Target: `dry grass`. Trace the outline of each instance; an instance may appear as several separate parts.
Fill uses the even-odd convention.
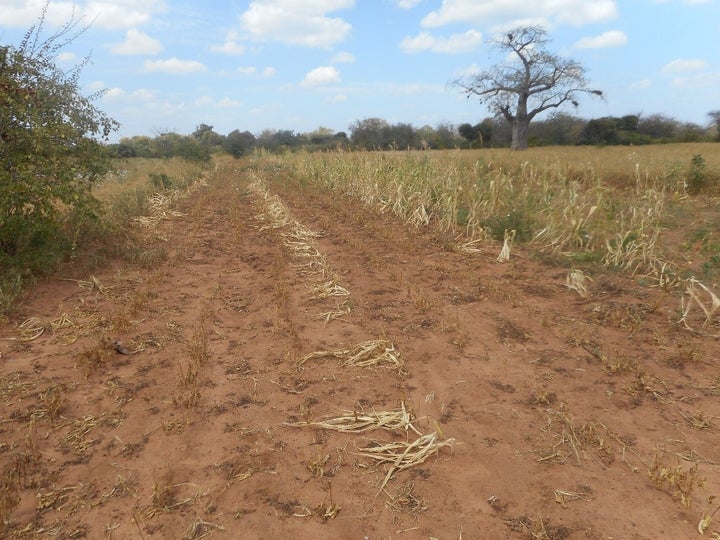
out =
[[[301,366],[309,360],[314,359],[333,357],[342,360],[342,366],[367,367],[385,367],[393,369],[402,370],[403,366],[403,362],[394,345],[391,341],[383,339],[379,339],[361,342],[349,349],[340,349],[325,351],[318,351],[308,354],[301,358],[299,363]]]
[[[287,425],[298,427],[306,426],[337,431],[344,433],[361,433],[378,429],[407,431],[411,430],[420,435],[420,433],[413,425],[414,416],[406,409],[405,404],[401,402],[401,408],[393,411],[375,411],[368,413],[353,411],[347,411],[339,416],[331,417],[318,421],[312,422],[292,423]]]
[[[358,456],[368,458],[380,464],[388,465],[388,469],[378,491],[383,491],[390,479],[398,472],[423,463],[430,457],[439,453],[440,449],[454,446],[454,439],[443,439],[441,434],[433,432],[426,435],[422,435],[413,441],[407,442],[389,442],[371,441],[369,445],[360,449],[357,453]]]
[[[497,261],[508,262],[513,244],[523,241],[539,252],[567,262],[571,269],[567,286],[582,296],[588,294],[589,277],[577,266],[599,264],[644,278],[647,283],[684,296],[682,323],[694,330],[707,332],[709,327],[718,323],[719,295],[692,275],[701,271],[674,244],[672,229],[692,224],[702,212],[706,222],[718,217],[713,210],[719,192],[711,191],[703,198],[688,192],[693,156],[703,154],[708,169],[718,168],[716,145],[704,143],[640,147],[531,149],[521,155],[504,150],[367,153],[289,154],[276,161],[303,182],[312,182],[343,197],[352,197],[381,212],[391,212],[413,227],[431,227],[455,237],[458,250],[468,253],[485,253],[495,248],[490,237],[502,242]],[[697,310],[706,318],[690,321]]]
[[[661,451],[656,451],[649,469],[648,474],[651,482],[658,488],[668,491],[672,496],[680,501],[683,507],[687,508],[691,507],[692,497],[696,489],[703,486],[705,480],[698,474],[698,463],[694,463],[685,469],[679,462],[676,455],[671,459],[672,463],[668,462],[669,456],[665,453]]]
[[[414,482],[408,482],[395,493],[389,496],[389,500],[386,502],[386,506],[391,510],[398,513],[406,513],[411,514],[427,510],[423,498],[417,492]]]
[[[680,321],[687,329],[696,332],[706,332],[707,328],[711,326],[717,325],[720,321],[715,321],[716,316],[720,314],[720,299],[711,288],[707,286],[692,277],[685,282],[685,290],[681,300],[682,314]],[[703,314],[694,316],[698,310]],[[714,336],[720,338],[720,332]]]
[[[325,257],[321,252],[315,240],[320,235],[306,227],[295,219],[279,197],[270,193],[264,179],[258,173],[252,173],[254,178],[247,188],[254,195],[263,212],[256,218],[266,224],[261,226],[259,230],[270,229],[281,231],[281,237],[284,245],[298,262],[296,266],[300,273],[315,276],[316,280],[311,286],[312,297],[319,299],[338,297],[348,297],[351,293],[339,283],[339,278],[335,275]],[[321,317],[328,321],[337,318],[350,311],[349,303],[345,302],[335,311],[322,313]]]

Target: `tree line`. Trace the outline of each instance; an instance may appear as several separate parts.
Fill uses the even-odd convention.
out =
[[[172,132],[162,133],[155,136],[137,136],[122,138],[118,143],[107,145],[112,157],[171,157],[176,156],[199,161],[209,160],[213,153],[224,151],[238,158],[259,149],[275,153],[301,150],[314,151],[345,150],[415,150],[467,148],[495,148],[512,147],[512,126],[503,117],[485,118],[476,124],[466,123],[458,125],[445,123],[434,126],[416,127],[408,123],[392,124],[380,118],[368,118],[354,122],[347,132],[336,132],[324,126],[306,134],[289,130],[265,130],[256,135],[249,131],[236,129],[225,135],[217,133],[211,125],[201,123],[191,134],[183,135]],[[573,145],[635,145],[680,142],[694,142],[720,140],[720,116],[709,112],[711,123],[706,126],[677,120],[664,114],[611,116],[588,120],[562,112],[557,112],[544,119],[534,121],[529,127],[528,140],[530,146]]]

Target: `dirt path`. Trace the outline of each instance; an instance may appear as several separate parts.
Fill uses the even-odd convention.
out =
[[[0,512],[13,507],[5,533],[10,537],[109,538],[453,538],[693,538],[710,496],[720,494],[720,377],[715,340],[693,336],[676,325],[677,299],[640,288],[617,275],[596,276],[585,299],[565,286],[566,269],[538,264],[519,251],[505,264],[496,263],[497,246],[473,255],[452,249],[451,242],[283,177],[282,171],[264,171],[262,183],[239,163],[223,163],[213,176],[148,233],[142,267],[122,267],[40,283],[19,317],[0,326],[1,459],[5,495],[0,495]],[[345,415],[344,426],[404,411],[412,414],[411,426],[346,434],[314,424]],[[367,456],[397,442],[398,454],[417,452],[421,441],[431,441],[425,460],[398,471]],[[374,359],[368,367],[345,365],[353,356]]]

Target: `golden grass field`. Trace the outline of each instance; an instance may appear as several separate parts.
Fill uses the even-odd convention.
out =
[[[619,148],[536,148],[520,153],[503,150],[257,155],[238,160],[218,155],[207,168],[179,161],[125,160],[95,191],[107,205],[107,228],[57,272],[25,293],[20,306],[0,323],[0,523],[3,538],[198,538],[543,539],[720,538],[720,369],[717,364],[720,329],[720,144],[684,144]]]

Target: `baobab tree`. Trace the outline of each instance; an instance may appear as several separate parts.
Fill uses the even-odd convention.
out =
[[[512,126],[512,149],[526,149],[528,145],[529,124],[539,114],[549,109],[556,109],[567,103],[577,107],[579,95],[585,93],[602,96],[602,91],[588,88],[584,69],[577,61],[562,58],[547,51],[545,47],[548,42],[545,29],[534,26],[520,26],[509,31],[491,43],[510,57],[509,62],[495,65],[489,69],[464,79],[458,79],[453,82],[469,97],[476,96],[496,114],[501,114]]]

